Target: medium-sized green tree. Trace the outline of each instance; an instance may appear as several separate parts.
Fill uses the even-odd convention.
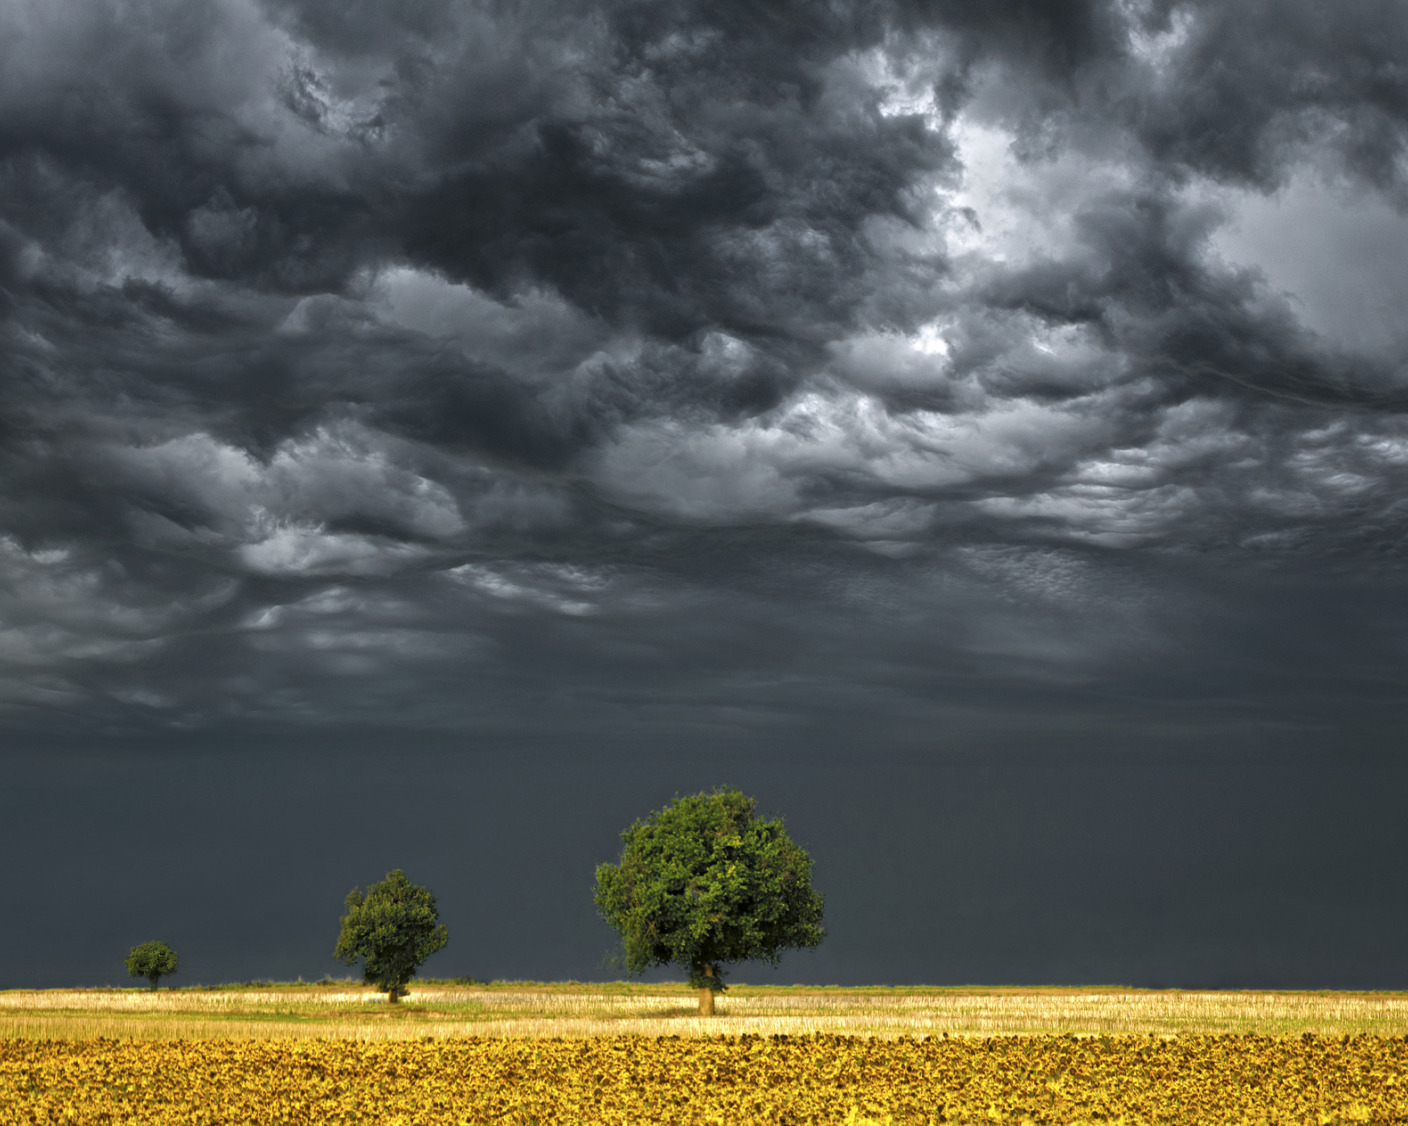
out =
[[[690,984],[699,990],[699,1014],[713,1015],[715,993],[723,991],[724,963],[760,959],[776,965],[784,948],[815,948],[822,939],[822,897],[810,887],[811,857],[790,839],[780,819],[763,820],[756,817],[756,802],[735,789],[727,788],[678,799],[643,822],[639,820],[621,834],[625,846],[619,864],[601,864],[596,871],[595,903],[603,917],[622,937],[627,969],[637,974],[654,965],[678,964],[688,970]]]
[[[346,896],[346,914],[341,921],[341,932],[334,954],[339,961],[352,966],[362,958],[364,981],[387,993],[389,1002],[397,1003],[420,964],[448,943],[448,928],[438,923],[437,897],[428,890],[411,883],[401,869],[388,872],[384,880],[369,887],[365,893],[356,887]]]
[[[139,945],[131,949],[125,963],[130,977],[146,977],[152,990],[156,990],[161,977],[178,973],[179,958],[177,952],[164,942],[153,940]]]

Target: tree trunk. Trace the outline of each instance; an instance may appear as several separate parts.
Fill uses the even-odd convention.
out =
[[[394,987],[388,991],[388,1003],[393,1004],[399,1003],[400,997],[400,991]]]
[[[155,991],[158,989],[159,975],[153,974],[155,975],[149,975],[148,979],[152,990]]]
[[[714,989],[707,987],[699,989],[699,1015],[703,1017],[712,1017],[714,1013]],[[714,965],[706,963],[704,967],[705,976],[711,979],[714,975]]]

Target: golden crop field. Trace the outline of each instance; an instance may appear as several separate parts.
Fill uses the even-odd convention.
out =
[[[0,991],[0,1037],[134,1038],[332,1038],[389,1039],[474,1036],[743,1035],[838,1033],[888,1037],[951,1034],[1190,1034],[1247,1033],[1408,1036],[1408,994],[1181,991],[1086,988],[793,987],[736,985],[721,997],[716,1018],[699,1019],[694,994],[681,984],[500,983],[473,987],[413,981],[410,996],[401,1005],[387,1006],[384,996],[352,984],[168,989]]]
[[[0,991],[0,1126],[10,1123],[318,1125],[330,1122],[519,1126],[559,1124],[766,1123],[827,1126],[964,1122],[1287,1123],[1408,1122],[1408,998],[1401,994],[1179,992],[1119,989],[835,988],[736,986],[724,996],[717,1018],[701,1021],[684,986],[500,983],[482,988],[415,982],[407,1002],[390,1007],[380,995],[350,984],[168,990]]]
[[[0,1123],[88,1123],[121,1126],[324,1124],[578,1124],[594,1126],[895,1123],[1273,1123],[1401,1122],[1408,1119],[1408,1038],[1369,1036],[1327,1038],[1306,1034],[1298,1038],[1243,1035],[1177,1037],[943,1037],[884,1039],[828,1035],[715,1037],[476,1038],[405,1041],[289,1040],[162,1041],[12,1039],[0,1042]]]

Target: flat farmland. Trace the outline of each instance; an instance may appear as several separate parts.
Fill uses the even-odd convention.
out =
[[[734,987],[712,1021],[694,1016],[694,997],[681,986],[504,983],[471,988],[424,982],[398,1007],[359,987],[332,985],[162,990],[65,990],[0,992],[0,1126],[102,1123],[106,1126],[356,1126],[375,1123],[396,1126],[933,1126],[939,1123],[1114,1124],[1171,1123],[1387,1123],[1408,1121],[1408,996],[1401,994],[1180,992],[1121,989],[869,989]]]
[[[473,1036],[578,1038],[611,1035],[715,1036],[832,1034],[884,1037],[939,1035],[1157,1035],[1252,1033],[1263,1035],[1408,1035],[1408,993],[1169,991],[1117,988],[867,988],[734,986],[721,999],[714,1019],[698,1018],[693,993],[682,986],[653,984],[499,983],[478,987],[412,983],[410,997],[394,1007],[372,990],[353,984],[257,986],[148,990],[126,989],[0,991],[0,1037],[194,1039],[350,1038],[367,1040]]]

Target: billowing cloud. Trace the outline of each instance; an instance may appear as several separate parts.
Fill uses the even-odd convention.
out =
[[[709,709],[731,699],[798,712],[856,691],[895,713],[1006,683],[1094,683],[1151,662],[1184,671],[1218,646],[1262,650],[1225,632],[1233,573],[1318,591],[1348,567],[1388,598],[1400,589],[1408,473],[1408,345],[1398,312],[1408,295],[1408,21],[1396,4],[1102,2],[523,5],[294,0],[12,3],[0,19],[0,512],[6,580],[0,646],[14,716],[164,714],[189,725],[256,711],[316,724],[402,697],[413,722],[468,725],[541,690],[576,707]],[[1377,654],[1381,627],[1355,610],[1342,627]],[[1194,689],[1171,670],[1128,689],[1136,695]]]

